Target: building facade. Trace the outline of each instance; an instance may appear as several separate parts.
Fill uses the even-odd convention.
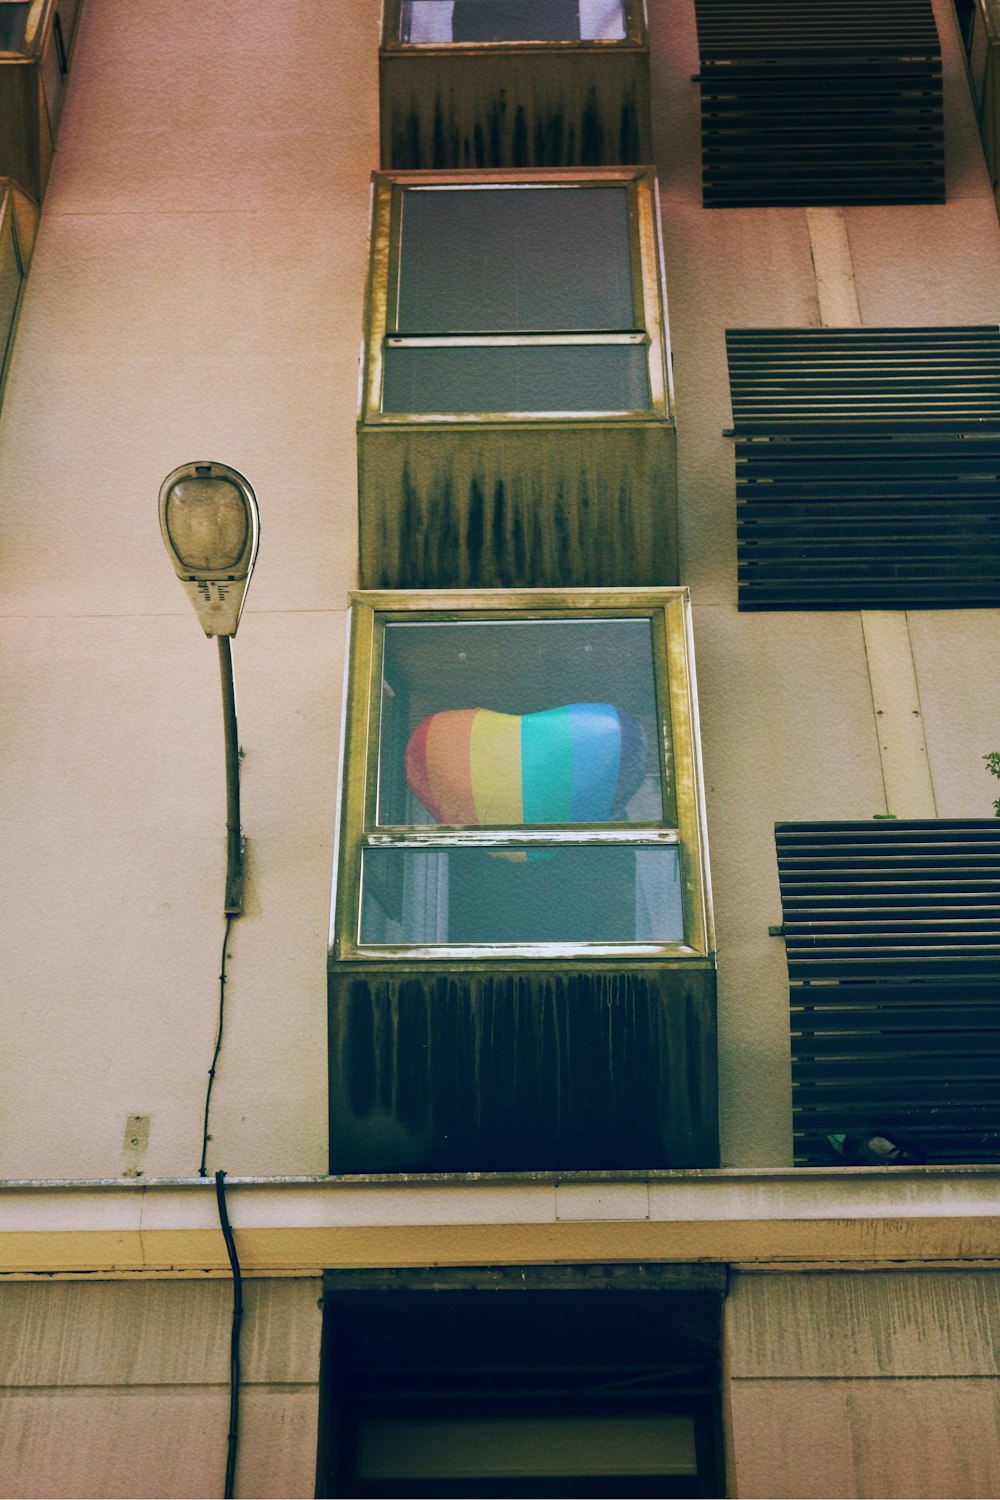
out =
[[[6,1495],[195,1495],[234,1494],[987,1496],[998,1493],[1000,828],[986,756],[1000,749],[1000,236],[992,175],[994,2],[798,0],[750,10],[719,0],[359,1],[351,6],[4,1],[0,55],[0,311],[9,332],[0,429],[4,860],[0,1488]],[[225,781],[216,666],[161,548],[155,505],[163,475],[194,458],[230,463],[252,482],[261,510],[260,554],[235,647],[246,868],[243,913],[227,922]],[[233,1372],[234,1274],[227,1215],[245,1310]]]

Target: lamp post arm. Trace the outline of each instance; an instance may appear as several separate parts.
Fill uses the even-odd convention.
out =
[[[227,866],[224,913],[234,917],[242,915],[244,842],[241,833],[239,778],[240,773],[235,696],[230,636],[217,636],[223,704],[227,800]]]

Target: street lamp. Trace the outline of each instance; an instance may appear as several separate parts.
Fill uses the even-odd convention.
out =
[[[236,634],[258,547],[259,519],[255,496],[247,480],[234,469],[219,463],[192,462],[175,469],[165,478],[159,493],[159,520],[164,543],[207,637],[217,637],[223,700],[227,790],[227,868],[224,914],[234,917],[242,913],[243,843],[240,829],[238,740],[230,638]]]

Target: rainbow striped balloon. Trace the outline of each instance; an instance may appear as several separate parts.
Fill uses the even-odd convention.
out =
[[[648,740],[635,717],[604,703],[576,703],[521,716],[479,708],[445,710],[425,718],[412,733],[406,751],[406,776],[410,787],[435,822],[462,825],[512,825],[536,823],[597,822],[624,816],[624,805],[641,783],[648,758]]]

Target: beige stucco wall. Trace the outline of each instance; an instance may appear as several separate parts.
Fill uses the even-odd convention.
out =
[[[0,1287],[0,1491],[6,1496],[181,1497],[221,1494],[226,1470],[230,1413],[229,1370],[232,1286],[224,1280],[123,1283],[14,1284]],[[245,1282],[236,1493],[242,1496],[307,1496],[315,1494],[321,1280],[307,1278]]]
[[[260,559],[235,650],[249,875],[246,915],[232,929],[225,1042],[214,1093],[210,1163],[234,1174],[322,1173],[326,1164],[326,951],[342,687],[345,594],[356,576],[354,420],[371,168],[377,166],[377,0],[285,0],[279,7],[222,0],[86,0],[59,143],[0,420],[0,858],[4,1035],[0,1178],[194,1174],[199,1160],[205,1083],[216,1025],[225,845],[224,777],[217,665],[162,551],[154,508],[162,476],[189,458],[212,457],[239,467],[256,487],[263,517]],[[736,613],[733,465],[723,331],[730,326],[817,325],[819,304],[806,212],[701,209],[697,61],[692,0],[651,0],[655,154],[660,177],[678,425],[682,578],[692,587],[720,964],[720,1063],[724,1162],[779,1166],[790,1156],[787,991],[773,850],[775,820],[866,817],[887,807],[860,615]],[[996,1371],[982,1322],[997,1293],[988,1275],[736,1277],[726,1330],[733,1494],[996,1494]],[[0,1330],[9,1382],[0,1463],[20,1494],[198,1494],[218,1491],[225,1462],[227,1283],[4,1286]],[[971,112],[949,0],[934,0],[947,61],[948,204],[845,211],[860,316],[866,324],[995,322],[1000,314],[1000,233]],[[995,791],[980,757],[1000,744],[1000,614],[914,612],[908,634],[937,809],[944,816],[988,816]],[[310,1493],[315,1459],[318,1282],[312,1278],[247,1286],[249,1359],[239,1493]],[[127,1116],[149,1117],[149,1144],[138,1156],[123,1143]]]
[[[866,818],[889,810],[882,776],[862,622],[858,612],[737,614],[733,445],[720,434],[731,422],[724,338],[728,327],[820,326],[821,317],[806,210],[704,210],[700,205],[700,130],[694,5],[658,3],[650,7],[653,60],[653,145],[661,184],[668,298],[678,425],[681,576],[692,591],[719,961],[720,1089],[723,1162],[732,1165],[774,1165],[791,1159],[786,972],[783,945],[766,930],[781,919],[773,838],[775,821]],[[954,17],[949,0],[935,0],[946,71],[947,203],[936,207],[847,208],[844,212],[860,320],[867,326],[997,322],[1000,311],[1000,232],[969,97]],[[982,763],[982,754],[1000,744],[1000,615],[995,611],[916,611],[909,615],[911,659],[890,662],[890,670],[914,672],[938,814],[951,817],[990,816],[996,791]]]
[[[174,465],[201,456],[232,463],[252,480],[262,511],[261,557],[234,652],[243,765],[242,814],[250,851],[247,913],[232,931],[226,1034],[213,1101],[211,1166],[258,1174],[325,1171],[325,966],[336,789],[345,595],[355,578],[355,404],[371,168],[376,165],[378,0],[361,0],[333,18],[323,0],[268,6],[194,0],[88,0],[82,18],[63,125],[0,423],[0,595],[3,612],[3,869],[6,1078],[0,1176],[94,1176],[122,1172],[125,1116],[150,1116],[149,1144],[138,1167],[148,1175],[196,1172],[201,1148],[201,1115],[217,1015],[225,852],[225,782],[217,660],[166,560],[155,517],[159,482]]]
[[[210,1163],[234,1173],[306,1173],[325,1169],[325,961],[342,681],[345,595],[356,569],[354,415],[371,167],[377,158],[377,0],[358,0],[332,25],[323,0],[269,7],[148,0],[139,8],[88,0],[0,425],[0,597],[3,613],[3,877],[7,1068],[0,1176],[104,1176],[123,1171],[126,1116],[150,1117],[147,1176],[197,1170],[205,1082],[216,1020],[224,854],[224,781],[216,661],[161,551],[155,499],[163,474],[189,457],[217,457],[244,470],[263,510],[261,555],[235,650],[250,879],[246,914],[232,932],[226,1037],[214,1096]],[[779,1165],[790,1159],[787,1003],[783,947],[766,929],[780,917],[771,827],[777,819],[863,817],[886,808],[861,619],[856,613],[738,615],[735,606],[735,526],[724,328],[820,320],[806,211],[701,209],[696,48],[691,0],[658,0],[652,7],[655,148],[661,183],[679,440],[682,576],[693,592],[720,963],[721,1091],[725,1163]],[[1000,239],[948,2],[936,6],[947,58],[948,204],[845,211],[860,313],[865,323],[990,321],[998,318]],[[1000,616],[978,611],[914,613],[909,636],[938,811],[946,815],[989,815],[994,788],[981,763],[1000,719]]]
[[[1000,1408],[1000,1286],[994,1272],[887,1271],[858,1273],[733,1274],[724,1322],[724,1420],[726,1429],[728,1494],[740,1497],[991,1497],[1000,1492],[1000,1446],[996,1438]]]

